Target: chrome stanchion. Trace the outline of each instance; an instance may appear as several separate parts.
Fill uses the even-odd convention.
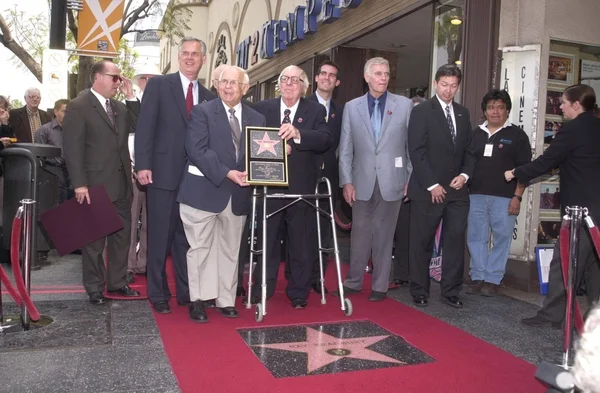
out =
[[[566,289],[567,298],[566,299],[563,357],[562,367],[568,370],[572,365],[574,352],[573,349],[574,323],[573,318],[575,307],[576,295],[578,254],[579,248],[579,238],[583,209],[577,205],[572,207],[566,207],[566,212],[569,216],[571,221],[570,246],[570,250],[568,272],[568,285]]]
[[[35,252],[34,243],[35,238],[33,229],[33,225],[35,214],[36,201],[29,199],[24,199],[20,201],[22,206],[18,211],[16,215],[23,214],[23,233],[22,237],[23,241],[23,262],[22,271],[24,284],[28,295],[30,295],[31,270],[33,259],[33,253]],[[27,330],[29,328],[30,318],[25,302],[22,302],[21,307],[21,315],[23,328]]]

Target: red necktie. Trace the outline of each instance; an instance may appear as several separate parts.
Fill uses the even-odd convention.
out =
[[[188,88],[186,96],[186,107],[188,115],[189,118],[190,114],[190,113],[193,106],[193,82],[190,82]]]

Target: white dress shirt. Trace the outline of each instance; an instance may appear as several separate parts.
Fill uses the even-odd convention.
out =
[[[99,101],[106,112],[108,113],[106,106],[106,102],[107,98],[104,97],[97,92],[92,88],[90,88],[90,90]]]
[[[193,104],[196,105],[198,104],[198,82],[197,80],[191,81],[185,76],[180,72],[179,72],[183,90],[184,98],[187,96],[188,86],[189,88],[189,83],[192,82],[193,84]]]
[[[235,114],[234,114],[238,121],[240,126],[240,130],[242,130],[242,105],[240,101],[236,106],[233,107],[234,111],[235,109]],[[230,112],[229,114],[230,107],[222,101],[224,107],[227,115],[229,121]]]
[[[321,97],[318,92],[318,89],[315,93],[319,103],[325,106],[326,108],[327,118],[328,120],[330,108],[330,100],[326,100]]]
[[[287,108],[291,111],[289,116],[290,120],[290,124],[294,122],[295,114],[298,108],[299,104],[299,100],[291,107],[287,107],[281,98],[280,113],[280,118],[282,123],[285,116],[284,112]],[[300,138],[295,138],[293,139],[296,144],[300,144],[301,142],[301,138],[299,137]]]

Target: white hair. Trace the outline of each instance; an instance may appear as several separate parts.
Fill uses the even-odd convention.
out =
[[[371,75],[372,75],[371,70],[373,65],[385,65],[389,67],[389,61],[386,59],[382,57],[376,57],[369,59],[366,63],[364,67],[364,74]]]
[[[600,393],[600,374],[599,370],[600,360],[600,305],[596,304],[590,311],[586,321],[584,331],[579,342],[578,350],[575,356],[573,369],[572,370],[576,386],[580,389],[582,393]]]
[[[39,89],[34,87],[31,87],[27,89],[24,94],[24,98],[25,98],[32,93],[36,93],[41,96],[41,93]]]
[[[243,84],[249,84],[249,77],[246,71],[240,67],[236,66],[225,66],[219,75],[218,80],[220,81],[225,71],[230,68],[234,69],[243,75]]]
[[[308,90],[310,84],[306,72],[301,68],[295,65],[291,65],[286,67],[285,67],[280,74],[278,78],[278,84],[281,84],[281,79],[287,71],[294,69],[299,69],[301,72],[299,77],[303,80],[304,89],[302,95],[303,96],[305,95],[307,90]]]
[[[181,54],[183,44],[186,42],[196,42],[200,44],[201,48],[201,52],[202,56],[206,56],[207,49],[206,44],[201,40],[197,38],[190,36],[188,36],[181,39],[178,49],[178,53]]]

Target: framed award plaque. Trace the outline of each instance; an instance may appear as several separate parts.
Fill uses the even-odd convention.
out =
[[[278,134],[279,128],[259,127],[248,126],[245,133],[246,137],[246,162],[247,182],[251,185],[276,186],[288,186],[288,165],[286,149],[287,141],[280,138]]]

